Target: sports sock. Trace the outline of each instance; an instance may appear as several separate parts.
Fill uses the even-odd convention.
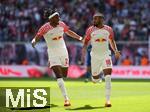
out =
[[[105,78],[105,90],[106,102],[109,102],[110,101],[111,89],[111,75],[106,75]]]
[[[65,100],[69,100],[67,93],[67,90],[66,90],[63,78],[59,78],[58,77],[57,82],[62,94],[63,95]]]

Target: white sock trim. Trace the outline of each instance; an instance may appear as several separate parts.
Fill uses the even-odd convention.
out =
[[[63,95],[65,100],[69,100],[67,93],[67,90],[66,90],[63,78],[59,78],[58,77],[57,82],[62,94]]]
[[[106,75],[105,78],[105,93],[107,103],[109,100],[110,102],[111,89],[111,75]]]

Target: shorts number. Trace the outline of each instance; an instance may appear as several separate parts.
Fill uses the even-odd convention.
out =
[[[110,66],[111,64],[111,63],[110,59],[107,59],[106,62],[107,66]]]

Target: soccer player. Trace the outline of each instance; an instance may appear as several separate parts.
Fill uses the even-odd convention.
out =
[[[32,41],[32,45],[34,48],[36,44],[43,36],[45,40],[48,48],[47,52],[48,52],[49,63],[49,67],[53,70],[56,76],[58,85],[65,100],[64,106],[69,106],[71,105],[68,97],[64,82],[63,77],[63,76],[67,76],[67,72],[69,64],[68,52],[66,48],[65,41],[64,43],[63,35],[64,33],[71,37],[76,39],[78,40],[82,40],[82,37],[76,34],[76,33],[69,29],[69,27],[62,21],[60,21],[60,17],[58,12],[55,10],[47,9],[44,11],[44,15],[47,19],[48,17],[48,22],[46,23],[40,28],[35,36]]]
[[[82,51],[84,57],[86,52],[86,48],[88,45],[89,41],[92,46],[91,55],[91,62],[92,76],[92,80],[94,83],[99,82],[100,79],[99,74],[102,70],[103,71],[105,78],[105,90],[106,100],[105,107],[111,107],[110,97],[111,91],[111,80],[112,66],[111,53],[109,49],[109,42],[111,46],[111,47],[115,54],[115,56],[117,59],[121,56],[119,51],[117,49],[116,44],[114,39],[114,35],[113,31],[111,27],[104,24],[104,17],[102,13],[96,13],[93,17],[93,25],[91,26],[87,29],[84,43]]]

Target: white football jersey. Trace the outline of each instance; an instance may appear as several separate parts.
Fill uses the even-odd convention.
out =
[[[66,32],[70,29],[69,28],[64,22],[60,21],[59,20],[59,25],[56,26],[58,27],[52,27],[49,22],[45,23],[39,30],[37,34],[38,37],[44,37],[45,40],[47,44],[48,49],[48,53],[49,57],[65,56],[68,55],[68,51],[67,51],[63,36],[64,32]]]
[[[105,24],[102,28],[98,28],[94,26],[90,26],[87,30],[86,33],[85,42],[91,41],[92,48],[91,53],[91,55],[95,56],[99,58],[101,58],[107,56],[111,54],[111,52],[109,48],[109,39],[110,39],[114,38],[114,34],[112,28],[106,25]]]

